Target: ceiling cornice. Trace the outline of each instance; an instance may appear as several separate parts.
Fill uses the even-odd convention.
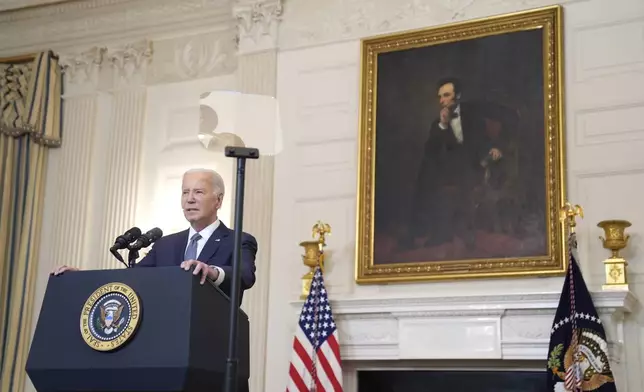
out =
[[[37,8],[45,6],[77,1],[85,1],[83,0],[14,0],[13,2],[10,0],[8,1],[0,2],[0,14],[5,13],[23,11],[30,9]]]
[[[33,3],[28,3],[27,5],[10,7],[5,6],[5,8],[0,7],[0,21],[11,21],[28,19],[55,15],[79,10],[97,8],[113,4],[129,2],[134,0],[58,0],[56,1]]]
[[[138,38],[152,39],[163,35],[200,33],[206,31],[222,31],[236,28],[236,21],[232,12],[232,0],[72,0],[18,10],[0,12],[0,56],[7,56],[44,50],[96,44],[97,43]]]

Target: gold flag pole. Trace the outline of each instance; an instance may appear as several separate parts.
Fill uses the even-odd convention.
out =
[[[571,233],[575,233],[576,225],[576,215],[582,218],[584,217],[583,208],[577,204],[573,206],[570,202],[566,202],[560,211],[560,220],[565,222],[564,224],[568,227]]]
[[[37,55],[38,54],[22,54],[24,55],[19,55],[1,58],[0,59],[0,63],[5,64],[9,64],[26,63],[34,61]]]
[[[312,236],[314,239],[318,235],[318,240],[304,241],[298,244],[304,248],[304,253],[302,256],[302,260],[305,266],[309,267],[309,271],[302,277],[302,291],[300,299],[305,299],[308,297],[310,285],[314,275],[316,267],[319,265],[323,273],[325,268],[324,261],[324,253],[323,249],[326,245],[325,234],[331,234],[331,226],[319,220],[312,228]]]

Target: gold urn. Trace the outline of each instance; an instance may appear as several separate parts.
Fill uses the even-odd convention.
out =
[[[598,237],[602,240],[602,244],[605,249],[609,249],[612,253],[611,257],[604,260],[605,268],[605,274],[606,284],[601,287],[605,290],[628,290],[627,272],[626,267],[628,262],[618,253],[627,246],[630,235],[625,234],[625,229],[631,226],[630,222],[623,220],[605,220],[598,223],[598,227],[604,229],[605,237]]]
[[[312,241],[304,241],[298,244],[304,248],[304,253],[302,257],[303,264],[307,266],[310,270],[306,274],[302,276],[302,292],[300,298],[305,299],[307,298],[312,280],[314,276],[315,269],[319,263],[319,266],[324,273],[324,253],[320,251],[320,243],[316,240]]]
[[[324,272],[324,255],[323,248],[326,246],[325,235],[331,233],[331,227],[327,224],[319,221],[312,227],[312,235],[314,238],[318,235],[318,240],[304,241],[298,244],[304,248],[304,253],[302,257],[303,264],[309,267],[309,271],[302,277],[302,291],[300,299],[304,300],[308,297],[312,280],[314,276],[316,267],[319,265],[322,272]]]

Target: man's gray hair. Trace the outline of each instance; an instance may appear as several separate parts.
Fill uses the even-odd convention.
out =
[[[206,173],[211,175],[211,180],[215,193],[219,193],[224,196],[225,192],[225,187],[223,179],[220,174],[215,171],[216,170],[201,168],[195,168],[187,171],[183,174],[196,173]]]

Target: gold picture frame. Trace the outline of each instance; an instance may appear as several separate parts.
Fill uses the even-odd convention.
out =
[[[565,228],[558,215],[565,200],[563,108],[562,7],[552,6],[436,27],[363,39],[361,43],[361,84],[356,256],[356,282],[360,284],[426,281],[451,279],[561,275],[567,267]],[[498,109],[464,111],[459,119],[456,107],[463,108],[468,91],[484,102],[493,101]],[[499,150],[488,146],[503,145]],[[479,162],[472,157],[484,156]]]

